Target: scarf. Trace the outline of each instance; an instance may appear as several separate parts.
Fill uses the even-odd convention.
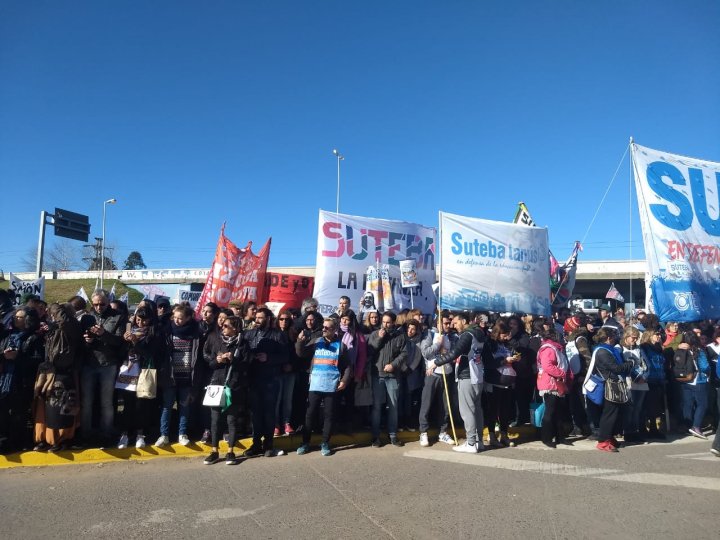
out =
[[[177,326],[174,321],[171,321],[171,331],[172,335],[180,339],[185,340],[193,340],[196,336],[196,326],[191,320],[189,323],[182,326]]]

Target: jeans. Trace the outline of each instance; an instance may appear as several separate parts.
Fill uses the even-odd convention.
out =
[[[220,407],[206,407],[211,412],[211,442],[212,448],[217,448],[219,444],[221,436],[221,418],[225,417],[229,435],[228,444],[229,451],[233,451],[235,445],[237,440],[237,428],[239,417],[240,404],[242,400],[242,396],[233,392],[231,405],[223,412]]]
[[[484,427],[483,420],[482,395],[483,384],[472,384],[471,379],[460,379],[457,384],[458,388],[458,397],[460,413],[465,427],[467,444],[472,445],[481,442]]]
[[[100,394],[100,424],[101,434],[105,437],[111,437],[113,433],[114,409],[113,405],[114,387],[118,368],[114,365],[108,366],[85,366],[82,371],[81,380],[81,424],[83,437],[89,437],[92,431],[92,419],[96,386],[99,386]]]
[[[563,411],[566,405],[566,401],[564,397],[546,393],[543,397],[545,408],[541,426],[541,439],[543,443],[548,444],[553,443],[554,439],[559,442],[563,437],[562,425]]]
[[[638,390],[630,390],[631,400],[626,406],[623,419],[624,433],[629,433],[633,434],[645,429],[644,422],[641,427],[641,421],[644,404],[648,391]]]
[[[324,406],[323,415],[324,415],[322,437],[322,442],[328,444],[332,433],[334,409],[338,396],[336,392],[319,392],[311,391],[309,394],[309,404],[305,422],[302,433],[303,445],[309,445],[316,415],[321,402],[323,402]]]
[[[275,377],[269,377],[267,378],[255,378],[250,381],[250,397],[252,413],[253,439],[253,446],[258,450],[261,446],[265,451],[273,449],[273,433],[276,422],[275,409],[280,386],[279,378]]]
[[[445,394],[444,384],[442,376],[437,375],[425,376],[424,386],[422,390],[421,404],[419,416],[419,426],[420,432],[427,432],[430,425],[429,418],[431,409],[434,406],[440,417],[440,433],[446,432],[449,424],[449,411]],[[455,390],[454,385],[449,385],[449,394],[452,401]]]
[[[694,427],[701,428],[707,407],[708,395],[706,383],[694,385],[684,383],[681,388],[682,394],[682,413],[683,419],[687,427]]]
[[[296,377],[295,372],[290,372],[288,373],[282,373],[279,379],[280,386],[276,403],[275,413],[277,424],[281,426],[285,424],[291,423],[291,418],[293,407],[293,395]]]
[[[162,389],[162,396],[163,404],[160,422],[160,433],[164,436],[169,436],[170,432],[170,420],[172,413],[173,406],[177,400],[178,405],[179,423],[179,435],[187,435],[188,420],[190,411],[190,400],[192,393],[192,386],[181,387],[171,386]]]
[[[397,379],[388,377],[381,377],[375,376],[372,380],[373,401],[372,410],[371,430],[373,439],[378,439],[380,432],[380,427],[381,415],[383,407],[387,401],[388,410],[387,419],[387,428],[389,436],[392,438],[396,437],[398,420],[398,401],[399,389]]]

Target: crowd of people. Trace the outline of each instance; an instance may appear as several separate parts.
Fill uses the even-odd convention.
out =
[[[366,311],[358,318],[347,297],[340,297],[336,313],[323,318],[313,297],[305,300],[301,309],[282,310],[277,314],[253,302],[231,302],[227,309],[208,302],[197,321],[190,305],[144,300],[130,313],[127,306],[100,289],[93,292],[89,306],[81,296],[49,305],[32,294],[15,308],[7,291],[0,290],[0,453],[28,450],[55,452],[67,448],[149,446],[165,447],[175,441],[185,446],[199,440],[212,448],[204,463],[236,464],[241,457],[275,456],[274,439],[296,433],[301,436],[297,454],[309,453],[312,432],[321,432],[320,453],[330,456],[332,432],[370,430],[373,447],[404,445],[397,433],[418,430],[420,446],[431,446],[431,433],[458,452],[477,453],[489,447],[511,447],[510,427],[536,424],[543,445],[554,448],[584,437],[596,441],[598,450],[616,453],[621,446],[684,433],[703,439],[717,425],[720,405],[720,327],[710,321],[688,324],[660,323],[655,315],[639,312],[626,319],[620,309],[613,318],[609,305],[602,305],[597,318],[563,308],[551,318],[482,312],[441,312],[437,318],[414,309],[395,312]],[[236,457],[237,440],[251,434],[253,444]],[[452,426],[464,427],[465,441],[458,445]],[[221,461],[218,447],[224,437],[229,449]],[[711,451],[720,457],[720,438],[716,438]]]

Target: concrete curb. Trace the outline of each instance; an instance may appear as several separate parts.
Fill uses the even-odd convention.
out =
[[[201,457],[208,454],[211,449],[209,445],[193,442],[187,446],[175,444],[164,447],[148,446],[142,449],[131,448],[121,449],[114,448],[102,449],[70,450],[53,453],[29,451],[0,456],[0,469],[103,463],[107,462],[142,461],[159,458],[184,457]],[[333,434],[331,441],[332,447],[351,446],[368,446],[371,442],[371,435],[368,431],[349,434]],[[274,438],[274,448],[288,453],[296,450],[301,443],[300,435],[278,437]],[[536,438],[536,428],[528,425],[509,429],[510,437],[518,441],[528,441]],[[419,441],[419,432],[405,432],[398,433],[398,438],[406,443]],[[252,443],[252,438],[238,440],[238,446],[242,449],[249,448]],[[310,444],[319,445],[321,436],[314,435]],[[223,441],[220,446],[221,453],[227,451],[227,446]],[[457,430],[458,440],[465,435],[463,430]],[[431,438],[437,436],[437,430],[431,430],[429,434]],[[487,436],[487,430],[483,433]]]

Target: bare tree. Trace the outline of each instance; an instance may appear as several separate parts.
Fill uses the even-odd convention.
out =
[[[42,271],[59,271],[78,270],[82,268],[81,261],[82,248],[80,244],[76,244],[69,240],[63,239],[57,241],[45,251],[43,259],[43,266]],[[29,248],[24,256],[20,260],[21,269],[24,271],[35,271],[37,262],[37,248]]]

